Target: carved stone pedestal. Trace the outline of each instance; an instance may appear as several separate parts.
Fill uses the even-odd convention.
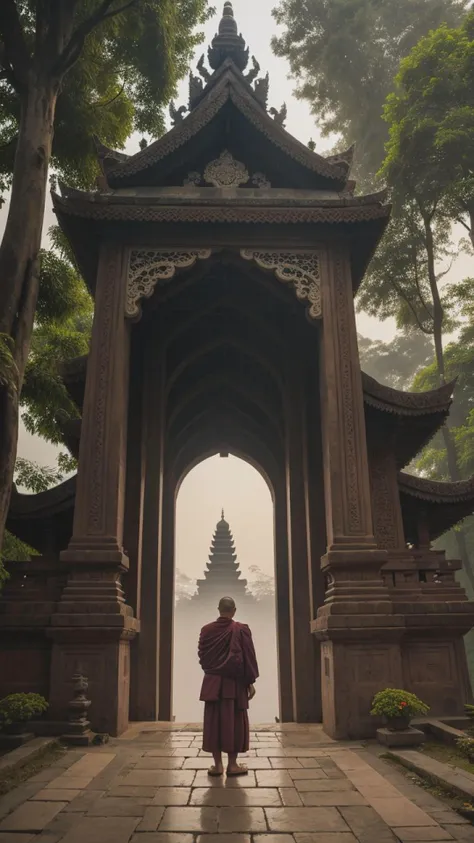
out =
[[[370,714],[371,705],[374,694],[386,687],[402,687],[402,663],[400,645],[404,627],[403,616],[394,614],[387,588],[383,585],[379,572],[385,557],[383,553],[375,551],[333,551],[323,558],[322,565],[326,575],[326,600],[312,624],[312,631],[321,642],[321,670],[323,723],[325,732],[334,739],[360,739],[374,736],[375,726]]]
[[[68,721],[69,703],[74,693],[74,681],[70,678],[77,674],[87,675],[89,684],[90,720],[94,731],[117,736],[127,729],[129,720],[130,664],[130,642],[139,630],[139,624],[130,607],[125,604],[118,571],[99,571],[92,573],[71,573],[49,633],[53,641],[51,668],[50,716],[53,720]]]
[[[398,731],[394,731],[387,728],[383,728],[377,729],[376,735],[379,743],[385,746],[390,747],[406,748],[412,746],[418,746],[423,743],[426,739],[424,732],[412,727]]]

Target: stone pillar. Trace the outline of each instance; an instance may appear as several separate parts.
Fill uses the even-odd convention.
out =
[[[371,700],[375,692],[387,686],[398,687],[401,680],[400,638],[403,618],[394,616],[387,590],[383,584],[380,570],[386,559],[386,552],[377,549],[373,528],[361,372],[359,361],[350,262],[345,246],[342,242],[338,248],[321,255],[321,276],[323,311],[321,347],[321,392],[324,474],[328,550],[321,563],[326,580],[325,605],[319,609],[313,630],[322,643],[322,692],[324,729],[334,738],[359,738],[372,733],[373,727],[369,713]]]
[[[302,376],[302,345],[294,332],[290,347],[294,350],[287,360],[285,392],[287,486],[289,568],[290,628],[292,659],[293,714],[295,722],[315,722],[318,716],[315,651],[315,646],[311,631],[311,597],[312,585],[310,573],[311,562],[308,551],[308,530],[305,487],[304,446],[306,431]]]
[[[163,489],[163,504],[161,554],[160,611],[159,650],[159,721],[168,721],[172,719],[173,674],[174,605],[175,565],[176,484],[169,471],[165,470]]]
[[[140,632],[135,648],[137,720],[154,721],[158,719],[159,699],[159,644],[160,610],[162,512],[163,504],[164,415],[165,392],[163,351],[160,331],[153,330],[148,335],[145,356],[145,434],[146,476],[144,498]]]
[[[87,375],[82,424],[73,537],[61,560],[69,569],[68,581],[52,621],[53,650],[52,654],[50,708],[53,718],[65,719],[71,692],[71,677],[80,671],[90,679],[91,721],[96,730],[118,735],[128,726],[130,668],[129,647],[138,627],[132,609],[125,604],[121,576],[128,568],[128,559],[123,550],[123,541],[130,334],[125,318],[125,306],[128,254],[120,245],[109,243],[102,247],[97,280],[95,313]]]
[[[280,718],[282,722],[293,722],[294,718],[292,684],[292,655],[290,625],[290,599],[288,553],[289,549],[286,484],[284,477],[279,478],[274,490],[274,531],[276,600],[279,686]]]
[[[308,568],[310,611],[311,621],[315,618],[319,607],[323,605],[325,592],[324,577],[321,567],[321,559],[326,549],[326,528],[321,435],[320,400],[318,392],[313,388],[318,379],[318,360],[315,352],[318,342],[319,333],[315,325],[310,335],[306,357],[308,362],[306,387],[304,391],[305,395],[305,427],[303,439],[303,458],[306,516],[307,524]],[[321,655],[319,642],[313,637],[315,671],[314,669],[314,716],[319,723],[322,719],[321,678]]]
[[[127,460],[127,478],[125,503],[124,548],[130,564],[125,584],[125,590],[127,601],[132,607],[139,622],[141,614],[141,591],[143,544],[143,523],[146,468],[144,396],[145,388],[144,349],[138,327],[132,339],[131,371],[130,382]],[[139,635],[131,643],[130,718],[133,722],[138,720],[138,694],[139,688],[137,668],[137,659]]]

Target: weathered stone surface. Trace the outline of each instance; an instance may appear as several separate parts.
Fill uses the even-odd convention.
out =
[[[265,811],[270,830],[274,832],[285,832],[289,833],[323,831],[349,831],[348,827],[341,815],[335,808],[330,807],[310,808],[305,807],[301,808],[270,808]]]
[[[94,843],[127,843],[139,823],[139,818],[135,817],[85,817],[78,821],[72,829],[62,839],[61,843]]]
[[[176,770],[134,770],[124,777],[123,784],[126,785],[151,786],[160,787],[191,787],[195,777],[194,771]]]
[[[286,787],[291,788],[294,786],[293,781],[287,771],[274,770],[272,771],[263,771],[257,770],[255,775],[259,787]]]
[[[230,807],[219,808],[218,827],[220,833],[248,832],[253,833],[263,832],[267,830],[264,813],[262,807],[242,807],[240,808]]]
[[[436,843],[436,841],[452,841],[453,839],[451,835],[442,828],[431,827],[427,828],[423,827],[410,827],[406,828],[395,828],[394,831],[396,835],[402,843]]]
[[[355,791],[343,790],[340,792],[316,792],[312,791],[308,792],[299,792],[304,806],[335,806],[366,805],[368,804],[362,795]]]
[[[52,789],[44,789],[40,791],[33,797],[34,801],[66,802],[70,802],[81,794],[82,790],[65,789],[57,790],[50,788]]]
[[[39,801],[37,802],[28,802],[18,808],[5,818],[0,824],[0,832],[6,831],[11,832],[29,832],[33,833],[42,831],[48,824],[65,806],[67,802],[47,802]]]
[[[279,788],[279,792],[282,805],[285,807],[300,807],[302,803],[300,796],[295,788]]]
[[[164,815],[165,807],[150,807],[146,808],[143,818],[137,827],[137,832],[152,832],[156,831]]]
[[[188,804],[191,792],[190,788],[167,787],[169,788],[158,788],[153,799],[153,805],[176,806],[180,805],[184,806]]]
[[[408,747],[417,746],[425,742],[426,738],[424,731],[411,727],[407,729],[399,731],[393,731],[386,728],[379,728],[376,733],[379,743],[388,747]]]
[[[218,831],[218,809],[213,807],[206,807],[202,808],[192,807],[170,807],[165,810],[164,816],[158,830],[163,831],[205,832],[214,833]]]
[[[190,804],[194,805],[229,806],[254,806],[258,807],[271,806],[278,806],[282,804],[277,789],[261,788],[256,787],[247,789],[239,788],[213,788],[207,789],[197,788],[192,790]]]

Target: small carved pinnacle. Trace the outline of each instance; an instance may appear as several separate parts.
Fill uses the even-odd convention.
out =
[[[272,115],[275,122],[284,128],[287,117],[287,107],[285,102],[279,111],[272,107],[269,112]]]
[[[204,64],[205,57],[203,53],[197,65],[197,69],[200,75],[204,80],[207,84],[211,80],[212,76],[210,72],[207,69]]]
[[[170,101],[169,112],[172,122],[173,127],[177,126],[177,125],[183,121],[185,113],[186,113],[187,109],[185,106],[182,106],[177,110],[173,101]]]
[[[254,56],[252,56],[253,69],[248,72],[245,77],[249,84],[253,83],[257,77],[260,71],[260,65]]]

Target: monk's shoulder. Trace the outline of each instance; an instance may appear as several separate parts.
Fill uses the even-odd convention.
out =
[[[246,624],[240,622],[236,622],[240,629],[245,633],[251,634],[251,632],[250,627]]]
[[[216,622],[214,621],[215,622],[210,622],[210,623],[203,626],[201,630],[201,634],[205,634],[214,630],[216,626]]]

